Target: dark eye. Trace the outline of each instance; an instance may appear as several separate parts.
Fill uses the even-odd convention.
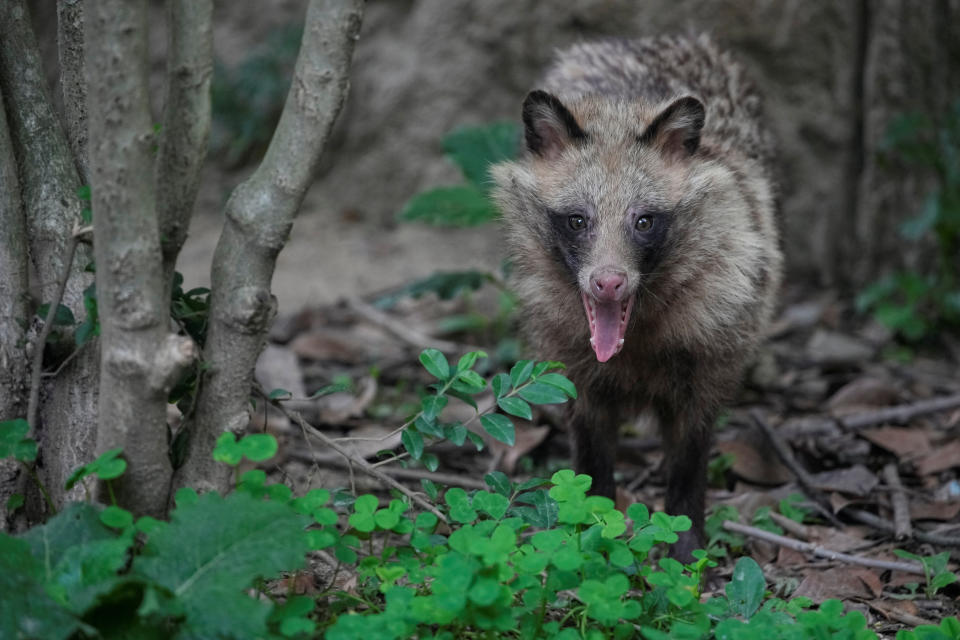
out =
[[[644,232],[648,231],[652,229],[654,225],[654,219],[650,216],[643,215],[645,216],[641,216],[636,220],[635,227],[637,231]]]
[[[569,226],[572,230],[577,231],[584,229],[586,226],[586,222],[585,218],[581,215],[572,215],[568,217],[568,222]]]

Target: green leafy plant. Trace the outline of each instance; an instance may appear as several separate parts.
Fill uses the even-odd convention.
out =
[[[899,271],[882,278],[863,291],[857,299],[857,310],[872,312],[877,320],[896,332],[907,341],[916,342],[946,328],[957,330],[960,325],[960,282],[956,279],[960,269],[960,99],[939,122],[923,114],[902,115],[891,123],[884,144],[885,153],[901,157],[905,161],[931,170],[936,179],[936,186],[928,195],[919,214],[901,225],[900,234],[912,242],[931,235],[936,244],[935,265],[930,273]]]
[[[920,556],[897,548],[894,553],[899,557],[920,562],[923,566],[926,585],[926,595],[931,598],[942,588],[957,581],[959,577],[954,573],[946,569],[951,556],[947,551],[931,556]]]
[[[510,121],[460,128],[446,135],[442,142],[444,151],[460,170],[465,180],[464,184],[433,189],[417,194],[407,202],[398,215],[399,220],[448,227],[466,227],[489,223],[499,218],[499,213],[490,196],[492,184],[488,169],[495,163],[514,158],[518,154],[520,137],[518,126]],[[503,283],[509,266],[504,264],[500,277],[493,273],[474,270],[435,273],[381,297],[374,303],[381,308],[388,308],[404,297],[418,297],[432,292],[443,300],[463,295],[468,305],[468,312],[444,318],[439,327],[443,333],[470,332],[490,332],[492,340],[500,345],[494,354],[499,362],[511,362],[517,358],[518,351],[516,342],[506,337],[511,316],[516,306],[516,299]],[[470,295],[485,285],[491,285],[498,288],[499,302],[496,313],[491,316],[488,311],[472,308]]]
[[[485,446],[480,436],[468,429],[471,422],[478,420],[483,430],[496,440],[512,446],[515,441],[515,427],[509,416],[530,420],[532,416],[531,404],[559,404],[577,396],[573,383],[556,371],[563,368],[562,363],[521,360],[514,365],[509,374],[500,372],[488,381],[473,369],[479,360],[488,356],[482,351],[469,352],[461,357],[454,367],[449,363],[443,353],[435,349],[425,349],[420,356],[421,365],[438,381],[428,387],[429,392],[421,398],[419,410],[402,425],[401,440],[407,456],[422,463],[428,470],[436,470],[439,461],[436,455],[425,450],[426,445],[443,440],[448,440],[459,446],[469,439],[479,451]],[[440,415],[451,397],[466,403],[477,413],[466,423],[441,421]],[[494,393],[495,405],[480,413],[473,397],[487,390],[488,386]]]
[[[480,126],[459,128],[446,135],[442,142],[444,152],[458,167],[466,180],[466,184],[432,189],[416,195],[404,206],[398,215],[402,221],[415,221],[434,225],[461,227],[487,223],[499,218],[499,212],[489,196],[492,185],[489,174],[489,167],[495,163],[516,157],[519,146],[519,127],[513,122],[499,122]]]

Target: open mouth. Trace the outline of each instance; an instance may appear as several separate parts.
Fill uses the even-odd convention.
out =
[[[582,299],[589,323],[591,337],[590,342],[599,362],[606,362],[615,355],[623,348],[625,331],[628,323],[635,296],[631,295],[625,300],[619,301],[599,301],[587,294],[582,292]]]

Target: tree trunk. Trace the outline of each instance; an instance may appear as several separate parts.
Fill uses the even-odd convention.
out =
[[[217,439],[224,431],[243,432],[249,421],[248,408],[254,365],[264,343],[266,331],[275,314],[276,302],[269,290],[276,258],[286,241],[293,222],[348,89],[350,61],[362,20],[363,0],[312,0],[307,12],[305,28],[292,84],[278,125],[265,156],[255,173],[232,193],[226,207],[226,221],[215,252],[211,276],[212,287],[209,328],[203,356],[207,366],[202,380],[196,417],[185,426],[191,430],[187,458],[176,479],[176,486],[190,486],[205,490],[226,490],[231,470],[210,460]]]
[[[23,0],[8,0],[0,4],[0,86],[4,95],[8,124],[19,169],[20,193],[25,213],[31,258],[39,283],[33,290],[43,302],[52,300],[63,272],[67,250],[75,224],[80,218],[81,205],[76,193],[80,185],[72,155],[47,92],[38,49]],[[41,450],[37,471],[56,504],[83,495],[79,487],[69,494],[63,488],[64,482],[77,464],[91,460],[96,427],[96,385],[90,386],[91,379],[96,381],[97,357],[95,344],[88,344],[57,377],[44,383],[39,424],[31,426]],[[80,245],[71,269],[62,303],[69,307],[78,321],[85,319],[83,292],[94,279],[85,269],[92,257],[88,246]],[[57,361],[67,357],[74,349],[72,330],[63,329],[60,341],[48,344],[51,360]],[[35,517],[41,508],[37,493],[27,502]]]
[[[212,13],[212,0],[168,0],[168,56],[165,107],[157,165],[157,201],[166,299],[170,299],[170,288],[177,258],[185,240],[200,180],[201,167],[206,154],[211,122],[210,82],[213,70]]]
[[[57,0],[57,36],[60,85],[63,103],[64,117],[68,137],[75,162],[81,180],[86,183],[88,174],[87,165],[87,107],[86,84],[84,80],[84,49],[83,26],[84,5],[83,0]]]
[[[152,148],[155,142],[148,100],[146,57],[147,28],[145,0],[99,0],[90,4],[86,13],[86,78],[88,87],[90,175],[93,202],[97,281],[102,343],[97,453],[121,446],[129,467],[115,489],[118,503],[137,513],[162,517],[165,513],[172,470],[168,454],[166,407],[169,390],[194,356],[193,341],[168,333],[169,303],[163,273],[154,191]]]
[[[0,275],[0,338],[0,422],[25,416],[27,401],[27,336],[25,318],[29,317],[28,278],[28,251],[26,239],[26,225],[21,204],[17,168],[7,124],[2,95],[0,91],[0,195]],[[2,460],[0,464],[0,530],[4,529],[8,516],[6,505],[10,496],[19,490],[19,465],[11,460]]]
[[[903,222],[918,215],[925,197],[934,186],[930,168],[905,165],[895,156],[882,158],[883,143],[889,123],[900,114],[920,112],[938,118],[944,115],[960,97],[960,44],[956,27],[960,22],[960,4],[943,0],[918,3],[905,0],[878,0],[867,4],[868,38],[863,81],[864,170],[859,179],[856,213],[856,244],[850,248],[851,263],[841,265],[842,272],[853,272],[853,279],[862,284],[895,267],[907,266],[929,268],[920,262],[933,256],[932,243],[920,244],[905,241],[897,231]]]

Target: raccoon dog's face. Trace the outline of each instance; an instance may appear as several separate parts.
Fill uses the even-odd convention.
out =
[[[539,242],[563,265],[577,285],[590,330],[590,344],[599,362],[606,362],[622,349],[634,304],[655,283],[657,270],[673,246],[678,214],[685,205],[691,155],[697,150],[704,121],[704,106],[696,99],[688,96],[653,108],[625,100],[582,98],[565,106],[558,98],[541,90],[529,93],[523,105],[526,144],[531,156],[525,171],[498,174],[499,181],[511,180],[514,192],[523,191],[526,201],[520,204],[501,195],[501,205],[522,209],[523,224],[539,236]]]

